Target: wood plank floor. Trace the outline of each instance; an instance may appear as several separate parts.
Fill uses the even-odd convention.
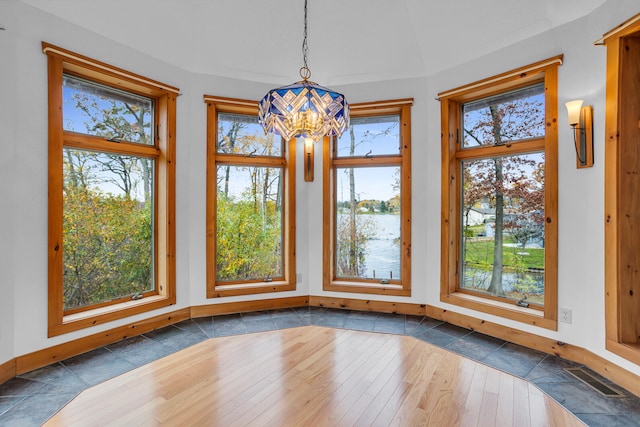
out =
[[[159,425],[182,426],[389,426],[584,426],[577,418],[528,382],[410,337],[311,326],[211,339],[121,375],[84,391],[47,422],[45,426],[144,426]]]

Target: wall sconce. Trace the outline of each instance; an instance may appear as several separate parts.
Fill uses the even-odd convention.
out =
[[[314,142],[312,138],[304,138],[304,182],[312,182],[314,179]]]
[[[592,118],[593,112],[593,108],[589,106],[582,107],[583,100],[574,100],[565,103],[568,113],[568,121],[573,130],[574,138],[574,143],[576,154],[576,167],[579,168],[593,167],[593,123]]]

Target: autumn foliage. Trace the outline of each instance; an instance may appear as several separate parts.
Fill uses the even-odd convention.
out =
[[[519,299],[526,295],[540,302],[544,291],[543,283],[538,283],[532,278],[542,270],[529,260],[532,251],[544,251],[544,174],[545,160],[543,152],[533,152],[510,156],[508,146],[525,141],[544,137],[544,105],[543,86],[537,85],[493,98],[485,99],[464,105],[464,149],[475,150],[480,154],[475,158],[462,161],[461,168],[463,184],[462,193],[463,207],[462,211],[463,227],[468,228],[471,209],[477,209],[493,213],[484,219],[493,234],[478,237],[468,233],[463,233],[464,270],[462,287],[484,291],[490,294]],[[493,241],[493,251],[487,255],[485,263],[479,265],[477,249],[487,240]],[[481,156],[484,147],[504,147],[503,152],[493,150],[490,156]],[[514,251],[509,257],[505,257],[505,250]]]

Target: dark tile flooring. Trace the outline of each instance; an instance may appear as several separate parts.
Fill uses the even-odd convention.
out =
[[[625,397],[605,397],[566,372],[564,368],[580,366],[574,363],[511,343],[426,317],[411,316],[307,307],[200,318],[189,320],[116,343],[19,376],[0,385],[0,426],[39,426],[83,390],[91,386],[209,338],[273,330],[308,325],[315,325],[368,331],[409,335],[528,380],[552,397],[590,426],[640,426],[640,399],[592,373],[597,377],[623,393]]]

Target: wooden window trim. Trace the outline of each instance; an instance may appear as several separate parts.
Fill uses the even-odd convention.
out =
[[[395,156],[381,156],[365,159],[337,158],[332,154],[335,142],[333,138],[325,137],[322,142],[323,154],[323,276],[323,290],[328,291],[399,296],[411,296],[411,107],[414,99],[400,99],[351,105],[351,117],[367,117],[389,115],[398,115],[400,119],[400,138],[402,150],[400,154]],[[361,279],[340,280],[335,278],[334,257],[334,239],[335,219],[334,210],[335,186],[333,175],[335,167],[360,166],[365,163],[369,165],[384,166],[401,166],[401,275],[399,283],[392,283],[384,285]]]
[[[440,301],[447,303],[553,330],[557,330],[557,244],[558,236],[557,215],[558,193],[557,173],[558,169],[557,138],[557,116],[558,112],[557,85],[557,67],[563,62],[561,55],[438,94],[441,103],[442,155],[441,180],[442,184],[441,225],[441,272]],[[540,309],[521,307],[501,301],[461,291],[458,287],[459,276],[458,267],[460,254],[459,243],[460,226],[458,222],[460,201],[459,180],[459,161],[464,158],[487,157],[500,153],[509,155],[530,153],[536,151],[544,151],[545,155],[545,267],[545,288],[544,307]],[[460,126],[461,104],[530,85],[543,81],[545,88],[545,111],[546,129],[544,138],[509,144],[499,148],[471,149],[457,150],[458,130]]]
[[[42,48],[48,59],[48,84],[49,146],[48,174],[49,180],[48,239],[48,337],[55,336],[175,304],[175,154],[176,100],[178,89],[43,42]],[[157,159],[155,186],[156,197],[155,206],[155,291],[147,294],[141,299],[133,301],[129,300],[65,314],[63,307],[63,259],[62,255],[63,233],[63,201],[62,197],[63,177],[63,161],[62,154],[65,147],[123,153]],[[118,144],[117,150],[100,138],[63,131],[62,90],[62,80],[64,72],[116,88],[141,94],[154,99],[157,128],[155,146],[144,146],[137,144]]]
[[[243,155],[225,154],[218,154],[216,149],[218,132],[217,117],[219,112],[258,115],[258,101],[253,101],[204,95],[204,101],[207,106],[207,188],[206,211],[207,222],[206,235],[206,256],[207,298],[289,291],[296,290],[295,249],[295,169],[296,138],[283,144],[284,153],[282,157],[259,157],[249,158]],[[283,213],[284,220],[283,233],[283,268],[284,280],[268,282],[251,281],[217,282],[216,267],[216,205],[217,201],[216,186],[216,163],[261,165],[275,167],[284,167],[285,197]]]
[[[632,111],[622,105],[627,99],[623,100],[623,95],[631,93],[637,97],[637,86],[631,89],[628,75],[639,75],[638,67],[635,61],[629,60],[630,55],[625,53],[625,39],[629,37],[640,38],[640,13],[616,28],[606,33],[601,40],[595,43],[605,45],[607,50],[605,135],[605,291],[605,313],[606,349],[636,364],[640,364],[640,346],[637,295],[638,290],[637,273],[639,254],[636,243],[630,245],[628,236],[636,236],[637,222],[634,215],[624,218],[630,206],[627,194],[637,187],[638,180],[631,171],[629,163],[637,160],[637,102]]]

